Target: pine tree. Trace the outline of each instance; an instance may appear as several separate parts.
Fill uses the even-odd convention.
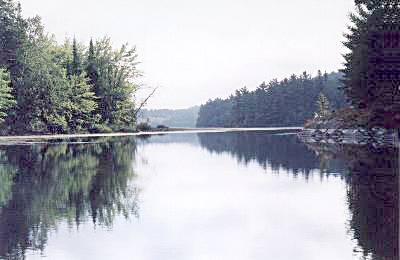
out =
[[[324,76],[324,83],[326,84],[328,81],[328,73],[325,71],[323,78]]]
[[[96,63],[95,50],[94,45],[92,40],[91,38],[89,45],[88,55],[87,64],[86,70],[87,76],[89,79],[89,84],[94,87],[93,88],[96,94],[96,95],[100,95],[100,93],[98,89],[97,81],[98,77],[98,72],[96,67]]]
[[[80,75],[82,71],[81,70],[81,63],[80,56],[78,48],[76,39],[74,37],[73,44],[72,54],[73,54],[71,67],[72,75]]]
[[[398,0],[356,0],[357,13],[350,16],[352,24],[349,28],[349,33],[345,35],[348,40],[343,44],[351,51],[344,55],[345,61],[345,68],[341,71],[344,73],[343,88],[355,109],[362,113],[371,115],[365,125],[370,126],[400,127],[400,69],[396,64],[400,64],[400,46],[399,42],[400,32],[400,5]]]
[[[318,70],[317,77],[317,81],[318,87],[322,90],[324,86],[324,80],[321,70]]]
[[[250,91],[244,88],[236,91],[235,94],[226,99],[220,99],[210,100],[200,108],[198,117],[197,126],[202,127],[250,127],[297,126],[302,125],[315,114],[319,111],[317,104],[318,98],[322,92],[324,96],[322,109],[324,116],[330,115],[330,110],[342,108],[346,105],[344,101],[345,99],[342,93],[338,88],[339,84],[340,73],[331,73],[326,83],[321,74],[319,76],[312,78],[306,73],[298,76],[292,75],[289,79],[278,82],[276,79],[271,81],[267,84],[263,83],[254,91]],[[321,77],[323,82],[323,91],[321,91]]]
[[[4,121],[8,114],[9,109],[16,105],[16,102],[13,95],[11,94],[12,90],[10,87],[10,76],[8,72],[4,69],[0,69],[0,123],[4,122]]]

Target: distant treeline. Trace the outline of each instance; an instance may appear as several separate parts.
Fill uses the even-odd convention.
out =
[[[198,106],[194,106],[186,109],[142,109],[138,116],[138,121],[147,122],[153,127],[156,127],[160,125],[164,125],[170,127],[189,127],[187,128],[195,127],[197,119],[199,108]]]
[[[130,129],[134,126],[136,113],[133,96],[137,88],[133,81],[139,74],[136,68],[137,62],[136,50],[125,45],[118,49],[114,49],[110,40],[106,38],[93,42],[85,46],[80,44],[75,40],[67,40],[59,45],[52,36],[45,32],[40,17],[24,18],[21,13],[21,6],[12,0],[0,0],[0,119],[2,133],[56,133],[97,132]]]
[[[313,78],[305,72],[299,76],[294,75],[281,81],[274,79],[267,84],[264,82],[255,91],[249,91],[246,87],[236,90],[235,94],[226,99],[220,99],[210,100],[205,104],[200,107],[197,123],[197,127],[259,127],[282,126],[302,126],[309,119],[314,117],[318,110],[318,106],[317,101],[322,93],[327,99],[330,105],[330,109],[335,110],[346,106],[346,98],[339,89],[340,85],[341,73],[333,72],[329,74],[318,71],[318,75]]]

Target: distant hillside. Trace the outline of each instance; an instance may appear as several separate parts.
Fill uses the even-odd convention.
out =
[[[343,76],[339,73],[333,72],[329,74],[319,72],[318,76],[313,78],[305,72],[301,76],[293,75],[281,81],[273,80],[267,84],[263,82],[256,90],[250,91],[245,87],[236,91],[235,94],[226,99],[220,99],[210,100],[205,104],[200,107],[197,123],[197,127],[263,127],[286,126],[302,126],[309,119],[313,118],[317,110],[317,99],[321,93],[325,96],[329,102],[329,108],[334,111],[347,105],[345,97],[340,89],[340,78]]]
[[[158,125],[164,125],[170,127],[195,127],[198,115],[199,107],[195,106],[185,109],[178,109],[174,110],[170,109],[153,109],[149,110],[147,109],[143,109],[139,116],[139,122],[143,122],[149,119],[149,123],[154,127]]]

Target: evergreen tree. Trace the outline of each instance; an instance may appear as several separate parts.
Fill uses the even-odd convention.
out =
[[[328,80],[328,74],[325,70],[324,77],[324,83],[326,84]]]
[[[321,70],[318,70],[317,79],[317,83],[319,87],[322,91],[322,89],[324,86],[324,80]]]
[[[16,102],[12,94],[11,93],[12,89],[10,87],[10,77],[9,73],[5,70],[4,69],[0,69],[0,123],[4,122],[4,121],[7,116],[8,111],[14,106],[15,106]]]
[[[82,71],[81,70],[81,61],[80,56],[76,39],[74,37],[73,41],[72,52],[72,62],[71,67],[72,75],[80,75]]]
[[[255,91],[250,91],[246,88],[238,89],[235,94],[224,100],[219,98],[209,101],[200,107],[197,126],[202,127],[259,127],[294,126],[302,126],[309,119],[318,112],[318,108],[316,104],[321,93],[328,99],[330,104],[323,110],[330,112],[330,109],[338,109],[346,106],[345,98],[339,88],[340,73],[332,73],[323,77],[321,72],[317,77],[313,78],[305,72],[301,76],[292,75],[290,78],[279,81],[275,79],[266,84],[263,82]]]
[[[352,104],[360,113],[366,113],[370,115],[367,125],[371,126],[400,127],[400,95],[398,86],[400,85],[400,69],[396,64],[400,64],[400,46],[398,42],[400,31],[400,6],[398,0],[356,0],[357,13],[350,16],[352,24],[349,28],[349,33],[345,35],[347,40],[344,44],[350,52],[344,55],[346,62],[343,70],[344,76],[344,89]]]
[[[88,55],[87,62],[86,72],[89,79],[89,83],[92,87],[97,97],[101,95],[99,87],[97,80],[98,78],[98,74],[96,66],[96,59],[94,45],[92,40],[91,38],[89,45]]]
[[[320,93],[318,97],[317,104],[318,109],[317,113],[317,117],[322,119],[326,119],[330,114],[331,113],[330,109],[330,105],[328,100],[326,96],[322,93]]]

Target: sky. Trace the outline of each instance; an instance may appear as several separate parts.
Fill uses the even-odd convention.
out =
[[[227,97],[237,89],[245,86],[252,90],[265,81],[287,77],[294,73],[299,74],[306,71],[314,76],[318,70],[330,72],[335,71],[342,67],[343,59],[341,55],[347,51],[341,43],[344,39],[343,35],[349,22],[348,15],[354,8],[353,0],[168,0],[21,0],[24,16],[40,15],[48,33],[53,33],[60,42],[67,38],[76,37],[78,41],[87,44],[91,38],[97,39],[107,36],[111,38],[116,48],[125,42],[137,47],[140,63],[139,68],[144,75],[137,81],[144,87],[138,94],[138,99],[143,99],[153,88],[158,87],[156,93],[147,104],[147,108],[184,108],[205,103],[209,98]]]

